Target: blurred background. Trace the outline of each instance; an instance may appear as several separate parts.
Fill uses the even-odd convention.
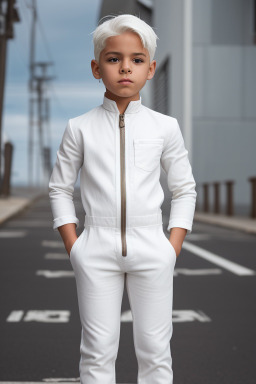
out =
[[[0,0],[0,292],[0,341],[0,384],[8,382],[79,382],[78,362],[81,331],[73,270],[58,231],[53,231],[48,191],[48,182],[68,119],[81,115],[102,103],[105,87],[92,76],[90,62],[94,58],[92,33],[104,16],[128,13],[138,16],[152,26],[159,38],[155,57],[157,64],[155,76],[141,91],[142,102],[145,106],[177,118],[182,132],[196,182],[198,196],[192,234],[187,235],[174,270],[174,334],[171,342],[174,368],[174,382],[180,384],[255,384],[256,332],[255,328],[256,168],[256,0]],[[121,315],[121,337],[116,367],[117,383],[136,383],[138,370],[133,341],[132,315],[126,290],[124,292]],[[162,169],[161,178],[165,199],[162,207],[165,235],[169,217],[171,195]],[[78,187],[74,194],[76,212],[81,224],[77,234],[83,231],[84,214]]]
[[[92,33],[103,16],[114,14],[129,13],[138,15],[153,27],[159,38],[156,54],[157,70],[154,79],[148,82],[141,92],[144,105],[177,118],[182,131],[197,184],[197,211],[255,216],[256,162],[256,152],[254,148],[256,140],[256,0],[127,0],[122,3],[118,0],[94,1],[77,0],[73,3],[66,1],[0,0],[0,43],[1,47],[0,74],[1,178],[2,194],[9,194],[11,186],[46,187],[52,167],[56,159],[56,153],[68,119],[84,113],[102,102],[105,87],[92,76],[90,62],[93,57]],[[6,165],[4,155],[6,142]]]

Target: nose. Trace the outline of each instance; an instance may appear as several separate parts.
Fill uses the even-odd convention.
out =
[[[126,73],[131,72],[131,69],[127,66],[129,65],[123,65],[121,68],[121,73]]]

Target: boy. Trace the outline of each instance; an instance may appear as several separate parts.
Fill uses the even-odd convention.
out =
[[[147,81],[153,78],[156,65],[154,58],[157,37],[152,28],[134,15],[120,15],[109,19],[97,27],[93,35],[95,60],[91,61],[92,74],[97,79],[102,79],[106,89],[103,99],[103,104],[82,115],[69,120],[63,136],[49,184],[49,192],[54,221],[53,228],[59,230],[75,274],[82,331],[80,348],[81,356],[79,367],[81,384],[115,384],[115,363],[119,344],[121,307],[125,278],[133,319],[134,344],[138,363],[138,384],[173,384],[173,376],[170,343],[172,332],[173,270],[187,232],[191,232],[196,199],[195,182],[178,122],[175,118],[157,112],[143,106],[139,92]],[[161,205],[164,197],[160,182],[160,163],[167,174],[168,187],[172,193],[171,211],[168,228],[170,239],[166,238],[163,229]],[[77,238],[75,227],[79,224],[73,202],[74,185],[80,169],[80,184],[82,203],[86,213],[83,233]]]

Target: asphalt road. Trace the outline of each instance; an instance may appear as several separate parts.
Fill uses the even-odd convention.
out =
[[[255,307],[256,269],[256,237],[239,232],[211,226],[194,223],[192,234],[187,236],[181,253],[176,263],[174,281],[174,304],[173,319],[174,331],[171,343],[175,384],[256,384],[255,360],[256,356],[256,311]],[[1,260],[0,279],[1,288],[0,305],[0,381],[78,381],[79,344],[81,331],[77,301],[75,281],[71,265],[58,233],[52,230],[52,218],[47,195],[17,217],[0,227]],[[125,291],[123,301],[120,345],[116,366],[117,383],[136,383],[137,373],[137,363],[133,344],[132,323],[129,302]],[[78,235],[83,230],[83,210],[80,202],[76,200],[76,210],[81,223]]]

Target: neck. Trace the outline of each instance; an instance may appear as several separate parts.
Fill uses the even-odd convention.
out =
[[[106,89],[105,96],[108,98],[115,101],[119,110],[120,114],[123,114],[131,100],[132,101],[140,100],[140,96],[139,93],[130,97],[120,97],[114,94],[107,90]]]

